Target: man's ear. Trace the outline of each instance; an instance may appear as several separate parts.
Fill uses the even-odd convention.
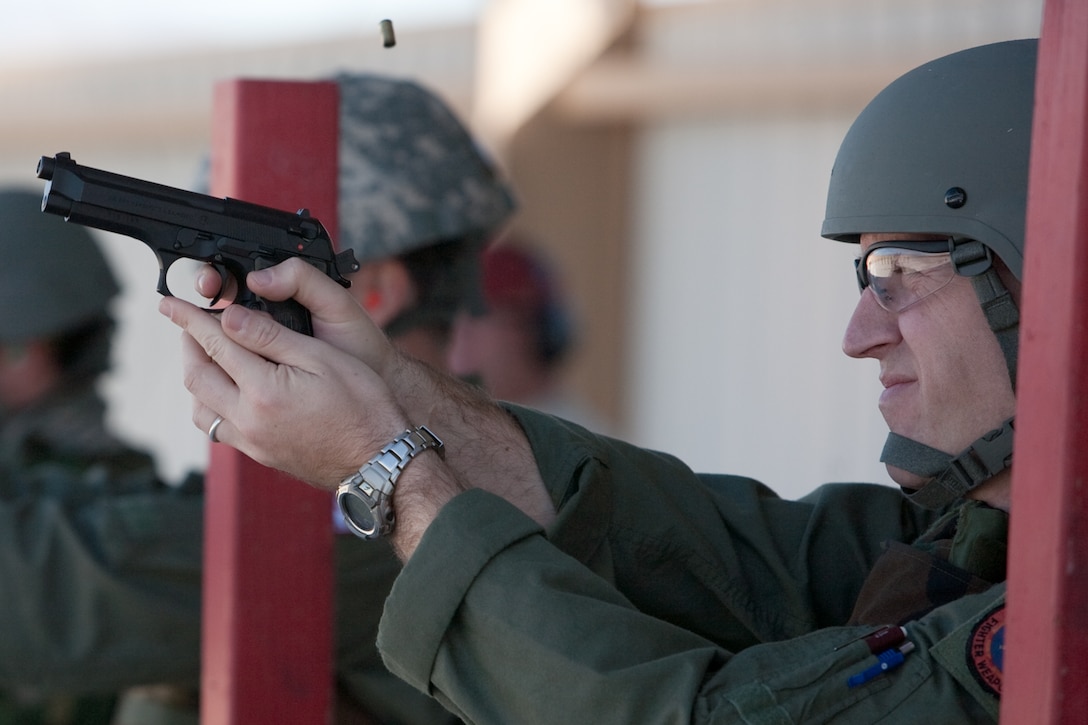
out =
[[[416,292],[412,278],[406,266],[399,259],[392,258],[364,264],[352,278],[352,293],[379,327],[385,327],[415,302]]]

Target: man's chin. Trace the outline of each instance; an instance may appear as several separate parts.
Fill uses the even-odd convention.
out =
[[[889,464],[885,464],[887,472],[892,480],[902,488],[907,491],[913,491],[921,488],[930,479],[926,478]]]

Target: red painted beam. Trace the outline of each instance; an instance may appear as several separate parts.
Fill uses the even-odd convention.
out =
[[[330,720],[332,684],[332,541],[330,496],[255,463],[228,446],[212,445],[207,481],[205,528],[201,719],[204,723],[282,723],[323,725]],[[294,211],[305,205],[336,239],[337,191],[338,90],[335,84],[242,80],[216,86],[213,111],[212,194]]]
[[[1045,5],[1038,66],[1029,196],[1011,526],[1008,601],[1008,627],[1001,721],[1009,725],[1084,723],[1088,717],[1088,419],[1088,4],[1082,0],[1048,0]]]

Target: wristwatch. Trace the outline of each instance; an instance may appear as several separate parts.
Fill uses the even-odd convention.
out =
[[[395,484],[403,471],[412,459],[428,449],[434,449],[442,456],[443,443],[426,425],[402,432],[357,471],[343,480],[337,488],[337,504],[348,526],[356,535],[366,539],[376,539],[392,531],[395,518],[391,500]]]

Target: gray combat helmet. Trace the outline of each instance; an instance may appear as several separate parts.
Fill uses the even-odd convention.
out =
[[[857,243],[861,233],[900,232],[937,233],[979,240],[1001,258],[1017,278],[1021,277],[1037,43],[1036,39],[1003,42],[966,50],[932,61],[904,75],[883,90],[859,115],[842,143],[831,176],[822,236]]]
[[[414,82],[371,75],[342,74],[336,77],[340,93],[339,186],[339,232],[341,248],[352,248],[360,264],[395,256],[406,262],[420,290],[416,306],[385,327],[391,336],[415,326],[430,325],[448,329],[458,308],[480,308],[479,277],[479,252],[496,235],[515,208],[512,192],[458,119],[440,99]]]
[[[119,291],[119,286],[99,247],[85,228],[41,212],[41,193],[20,189],[0,189],[0,311],[0,343],[15,343],[37,338],[52,338],[108,316],[109,303]]]
[[[831,176],[822,236],[856,244],[863,233],[932,233],[954,237],[953,262],[958,274],[971,277],[988,321],[1003,349],[1013,384],[1016,378],[1018,311],[992,265],[991,256],[996,255],[1019,280],[1022,274],[1037,40],[1029,39],[991,44],[948,55],[912,70],[885,88],[859,115],[842,143]],[[881,460],[934,480],[910,497],[925,507],[942,507],[1011,465],[1013,424],[1011,418],[955,457],[890,432]]]

